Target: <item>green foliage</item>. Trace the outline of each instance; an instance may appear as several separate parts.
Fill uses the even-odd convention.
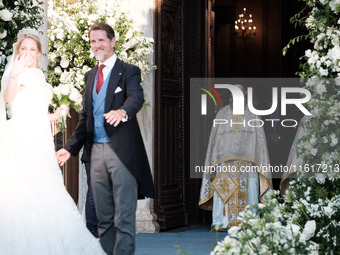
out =
[[[212,253],[212,255],[233,254],[237,255],[242,254],[280,254],[284,255],[289,254],[318,254],[318,245],[309,240],[314,233],[316,223],[311,221],[300,227],[286,219],[285,215],[282,211],[282,207],[278,201],[276,192],[273,191],[266,194],[267,205],[261,204],[254,204],[249,206],[245,212],[241,213],[241,225],[236,227],[230,227],[229,234],[223,241],[219,242]]]
[[[187,255],[187,252],[183,251],[182,252],[179,245],[175,245],[176,250],[177,250],[176,254],[179,255]]]
[[[340,249],[339,223],[340,217],[340,180],[338,179],[320,178],[320,176],[316,176],[316,178],[312,177],[308,178],[299,178],[290,183],[291,187],[287,192],[285,203],[283,205],[283,213],[287,219],[300,226],[302,226],[308,221],[313,220],[317,221],[315,235],[310,239],[319,244],[321,254],[337,254]]]
[[[84,85],[83,78],[85,73],[97,64],[93,54],[90,50],[90,44],[88,36],[89,27],[96,22],[106,22],[114,28],[116,35],[116,39],[115,52],[119,58],[128,63],[138,66],[141,70],[143,76],[155,68],[150,62],[149,56],[152,51],[153,39],[144,37],[142,33],[137,31],[133,27],[134,21],[128,17],[127,13],[121,11],[120,2],[116,0],[113,4],[102,6],[98,5],[98,3],[94,4],[84,0],[82,4],[71,4],[63,9],[49,9],[49,20],[51,24],[48,35],[49,43],[49,56],[48,79],[49,83],[54,87],[64,84],[72,83],[81,91]]]
[[[78,91],[82,92],[85,85],[84,78],[85,73],[98,63],[90,49],[90,44],[88,36],[88,32],[91,25],[97,22],[103,22],[109,24],[114,28],[116,41],[115,52],[119,58],[128,63],[138,66],[141,70],[142,78],[156,67],[151,64],[150,55],[153,51],[153,38],[144,37],[142,33],[134,29],[134,22],[126,13],[121,10],[120,1],[116,1],[108,4],[107,1],[99,1],[95,3],[85,0],[80,3],[69,4],[63,9],[50,6],[48,11],[50,26],[48,33],[49,62],[48,69],[48,82],[56,89],[59,87],[71,86],[75,87]],[[54,100],[55,107],[61,103]],[[144,103],[144,107],[147,107],[148,103]]]

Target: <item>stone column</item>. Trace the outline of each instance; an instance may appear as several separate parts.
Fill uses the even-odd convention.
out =
[[[38,29],[44,34],[41,36],[42,50],[42,55],[40,59],[39,66],[44,70],[46,78],[47,76],[47,71],[48,61],[47,57],[48,51],[47,29],[48,25],[48,20],[47,13],[48,5],[48,1],[44,1],[42,6],[41,6],[43,9],[43,13],[40,15],[43,15],[43,23],[41,27]],[[35,4],[36,4],[35,0],[34,3]]]
[[[147,198],[147,199],[138,200],[137,206],[136,217],[136,233],[155,233],[160,231],[160,226],[157,221],[157,215],[154,213],[153,208],[153,199],[151,199]]]

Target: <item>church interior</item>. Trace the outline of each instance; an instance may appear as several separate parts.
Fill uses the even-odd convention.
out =
[[[154,179],[157,195],[154,206],[155,212],[159,218],[158,222],[163,230],[193,224],[211,224],[211,213],[199,209],[198,204],[201,180],[190,178],[189,167],[190,151],[189,132],[194,132],[190,125],[190,116],[189,90],[190,78],[205,77],[231,78],[235,77],[260,78],[298,78],[297,73],[299,69],[299,58],[304,55],[304,51],[310,46],[308,41],[303,41],[291,47],[283,57],[282,50],[292,38],[304,33],[303,27],[299,28],[290,23],[290,17],[302,9],[301,2],[293,0],[208,0],[192,1],[160,0],[156,2],[155,27],[155,63],[158,67],[156,71],[154,126],[155,133],[154,152]],[[273,143],[268,142],[271,164],[286,164],[290,147],[294,138],[296,129],[276,130],[281,141]],[[271,88],[257,84],[254,88],[254,93],[260,103],[266,104],[271,95]],[[243,33],[239,20],[241,16],[249,21],[245,24],[247,30]],[[274,179],[273,184],[275,189],[279,188],[279,179]],[[294,113],[293,117],[298,121],[302,116]],[[268,137],[271,132],[270,128],[265,132]]]

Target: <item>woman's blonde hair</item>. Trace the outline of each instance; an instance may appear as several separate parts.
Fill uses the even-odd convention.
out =
[[[35,41],[37,45],[38,50],[41,55],[42,51],[42,45],[40,39],[37,35],[29,33],[23,33],[18,35],[18,39],[16,43],[14,45],[14,51],[13,58],[14,60],[17,56],[19,52],[19,50],[23,41],[27,38],[29,38]],[[39,57],[37,63],[38,66],[39,61]]]

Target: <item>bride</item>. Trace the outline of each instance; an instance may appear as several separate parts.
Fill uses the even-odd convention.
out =
[[[53,114],[48,114],[48,107],[52,98],[52,88],[46,81],[43,73],[38,67],[38,63],[41,52],[41,44],[37,31],[30,29],[25,29],[18,33],[18,39],[14,46],[14,53],[10,64],[2,77],[0,99],[0,254],[4,255],[29,254],[82,255],[86,254],[90,255],[105,254],[100,245],[99,241],[88,231],[76,206],[64,187],[61,172],[56,159],[50,122],[59,118],[59,109]],[[6,120],[5,103],[11,104],[12,116],[10,120]]]

